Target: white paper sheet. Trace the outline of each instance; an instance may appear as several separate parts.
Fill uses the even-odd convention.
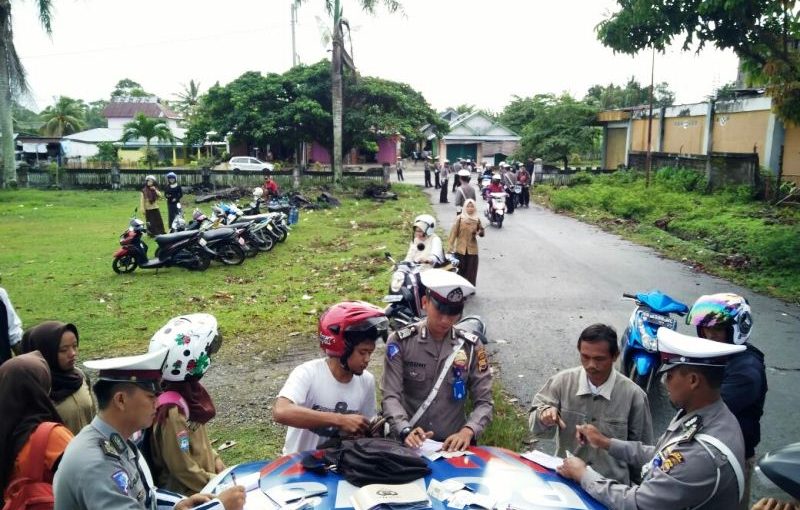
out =
[[[534,450],[526,452],[520,454],[521,456],[542,466],[548,469],[554,470],[563,464],[564,460],[560,457],[547,454],[537,450]]]

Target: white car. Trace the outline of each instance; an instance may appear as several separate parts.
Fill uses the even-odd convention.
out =
[[[231,158],[228,164],[228,168],[234,172],[247,171],[251,171],[272,172],[274,169],[274,165],[270,163],[264,162],[256,158],[243,156]]]

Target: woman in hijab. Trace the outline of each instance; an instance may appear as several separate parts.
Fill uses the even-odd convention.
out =
[[[477,236],[483,237],[485,232],[479,217],[475,200],[470,198],[465,200],[462,212],[458,215],[449,235],[448,244],[448,251],[455,254],[459,261],[458,274],[465,278],[474,285],[476,284],[478,265],[478,251]]]
[[[44,481],[52,482],[53,475],[63,452],[73,436],[68,429],[61,424],[61,420],[49,397],[50,382],[51,378],[47,363],[40,352],[33,352],[15,357],[0,366],[0,417],[0,494],[5,494],[9,484],[25,472],[31,459],[31,437],[39,425],[50,422],[59,424],[50,432],[44,454]]]
[[[144,211],[149,236],[154,236],[164,234],[165,230],[162,217],[161,216],[158,202],[163,196],[162,192],[156,187],[156,179],[152,174],[145,177],[145,185],[142,190],[140,200],[140,209]]]
[[[22,345],[23,352],[39,351],[47,362],[51,376],[50,397],[65,426],[75,435],[85,426],[90,423],[96,413],[96,409],[87,377],[76,366],[78,352],[79,336],[76,326],[57,321],[47,321],[27,330],[23,336]]]

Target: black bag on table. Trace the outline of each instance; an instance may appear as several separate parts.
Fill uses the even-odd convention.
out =
[[[379,438],[360,438],[356,439],[342,440],[341,446],[317,451],[306,455],[302,461],[304,468],[318,473],[333,470],[354,485],[359,487],[375,483],[385,483],[396,484],[407,483],[425,476],[431,473],[426,460],[414,451],[391,439]]]

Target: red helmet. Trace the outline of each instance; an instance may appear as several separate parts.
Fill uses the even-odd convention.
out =
[[[319,321],[319,336],[320,346],[328,356],[340,357],[344,362],[357,344],[367,340],[375,341],[379,338],[387,339],[389,325],[383,309],[362,301],[345,301],[332,306],[325,311]]]

